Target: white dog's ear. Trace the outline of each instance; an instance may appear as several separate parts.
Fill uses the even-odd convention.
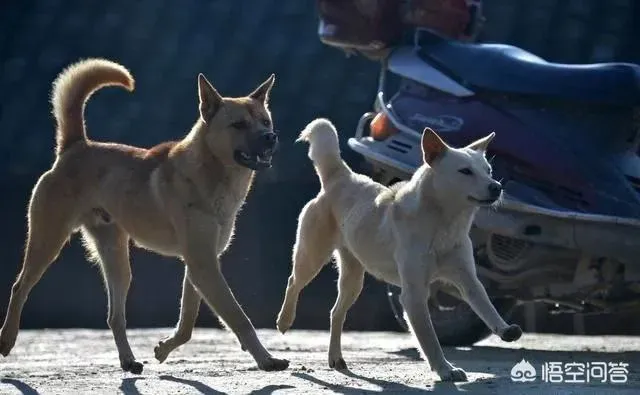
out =
[[[216,113],[222,104],[223,98],[201,72],[198,76],[199,111],[202,119],[206,124]]]
[[[493,139],[495,136],[495,132],[491,132],[489,135],[474,142],[468,145],[466,148],[482,152],[486,152],[487,149],[489,144]]]
[[[437,135],[435,131],[430,128],[426,127],[423,132],[421,140],[422,149],[424,162],[430,165],[437,159],[441,157],[449,148],[447,144]]]

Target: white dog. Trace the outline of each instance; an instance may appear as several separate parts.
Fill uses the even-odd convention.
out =
[[[451,148],[430,128],[424,130],[421,141],[424,163],[407,182],[390,189],[363,175],[355,173],[341,160],[336,128],[327,119],[316,119],[305,128],[298,140],[310,142],[309,156],[321,180],[321,192],[303,208],[300,215],[293,255],[293,267],[277,322],[278,329],[283,333],[290,328],[294,320],[297,301],[301,290],[313,279],[335,251],[339,270],[338,297],[331,311],[329,366],[336,369],[347,369],[341,350],[341,334],[346,314],[361,292],[365,270],[380,280],[402,287],[401,300],[413,331],[430,366],[443,381],[466,381],[466,372],[452,365],[444,356],[431,321],[427,304],[430,284],[437,280],[454,285],[465,300],[493,332],[506,341],[516,341],[523,333],[518,325],[507,325],[493,306],[476,273],[469,232],[477,207],[493,204],[501,198],[502,185],[492,178],[490,165],[485,157],[486,148],[495,134],[491,134],[461,149]]]

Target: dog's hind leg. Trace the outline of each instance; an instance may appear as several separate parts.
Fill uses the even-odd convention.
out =
[[[106,285],[108,297],[108,317],[107,322],[112,331],[118,352],[121,366],[123,370],[139,375],[143,369],[143,364],[136,361],[128,341],[126,333],[126,301],[132,275],[129,259],[129,237],[125,231],[115,224],[108,225],[86,226],[82,230],[87,249],[99,261]]]
[[[200,295],[194,287],[189,279],[188,269],[185,265],[181,303],[180,316],[179,321],[172,335],[160,341],[154,349],[154,353],[156,358],[159,362],[163,362],[173,350],[189,341],[191,337],[199,311],[200,304],[202,299]]]
[[[336,244],[337,230],[334,220],[321,196],[320,195],[306,204],[299,217],[296,241],[293,250],[293,263],[292,272],[289,278],[282,306],[277,319],[277,327],[280,332],[284,333],[290,328],[295,319],[297,302],[302,289],[312,281],[322,268],[329,261]]]
[[[340,248],[337,253],[338,257],[339,278],[338,289],[338,296],[331,312],[330,338],[329,355],[329,366],[340,371],[348,368],[342,356],[341,343],[341,336],[347,312],[355,302],[360,294],[363,286],[364,278],[364,269],[360,262],[345,248]]]
[[[74,224],[74,202],[69,202],[65,186],[58,183],[52,173],[48,172],[41,177],[34,188],[28,211],[28,232],[25,253],[22,268],[13,285],[4,323],[0,332],[0,354],[7,357],[15,343],[19,329],[21,314],[25,303],[32,289],[37,283],[50,265],[57,257],[64,244],[68,239],[73,230]]]

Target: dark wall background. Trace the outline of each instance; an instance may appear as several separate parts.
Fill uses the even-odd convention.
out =
[[[361,162],[344,144],[362,112],[369,111],[376,89],[377,65],[362,58],[347,58],[339,51],[323,46],[316,37],[317,21],[313,2],[296,0],[184,0],[179,2],[156,0],[93,2],[77,0],[25,0],[2,3],[0,12],[0,184],[2,200],[0,238],[0,306],[3,316],[11,285],[22,258],[25,230],[25,210],[30,191],[38,176],[50,166],[53,159],[54,129],[48,99],[52,80],[68,64],[86,57],[107,57],[129,67],[137,81],[134,94],[114,89],[101,90],[89,103],[86,114],[89,135],[95,140],[110,140],[147,147],[168,139],[181,138],[197,117],[196,74],[203,71],[223,95],[245,95],[273,71],[277,76],[271,107],[283,144],[273,168],[260,174],[239,219],[236,239],[223,259],[224,270],[235,294],[257,327],[273,327],[290,268],[290,256],[299,209],[318,191],[318,183],[306,155],[306,148],[292,143],[299,130],[314,117],[329,116],[343,132],[345,159],[358,170]],[[619,60],[640,62],[640,51],[636,42],[640,34],[640,3],[629,0],[485,0],[487,22],[482,40],[516,44],[550,60],[569,63]],[[98,270],[85,261],[79,242],[74,238],[32,293],[23,313],[23,327],[106,327],[106,299]],[[182,269],[180,262],[135,249],[131,256],[134,276],[128,304],[128,326],[172,326],[177,319]],[[297,328],[328,328],[328,310],[335,299],[336,272],[327,266],[302,295],[296,323]],[[368,278],[362,295],[346,323],[349,329],[396,329],[382,285]],[[199,325],[218,325],[208,310],[203,307]]]

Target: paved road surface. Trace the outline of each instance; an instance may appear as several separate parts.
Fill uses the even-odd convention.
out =
[[[457,384],[441,383],[417,353],[413,339],[408,334],[347,332],[344,336],[344,356],[352,372],[345,374],[330,370],[325,359],[329,333],[321,331],[293,331],[283,336],[271,330],[259,330],[259,336],[275,355],[289,358],[292,362],[290,368],[284,372],[268,373],[258,371],[249,355],[241,351],[232,334],[219,330],[197,329],[191,342],[174,352],[165,363],[159,364],[153,358],[153,347],[158,339],[169,333],[170,329],[129,330],[130,341],[138,359],[145,363],[144,374],[137,376],[120,371],[114,344],[109,331],[78,330],[22,331],[10,356],[0,360],[0,394],[224,394],[366,394],[389,393],[413,394],[422,393],[445,394],[573,394],[579,395],[624,394],[640,394],[640,337],[587,337],[527,334],[517,343],[503,343],[494,336],[470,348],[446,349],[445,353],[452,362],[467,371],[470,382]],[[629,364],[628,382],[624,384],[602,383],[550,383],[540,381],[541,365],[545,362],[561,362],[561,368],[567,368],[566,363],[624,362]],[[524,358],[537,369],[537,380],[529,383],[513,383],[510,377],[512,367]],[[558,379],[567,380],[572,377],[565,374]]]

